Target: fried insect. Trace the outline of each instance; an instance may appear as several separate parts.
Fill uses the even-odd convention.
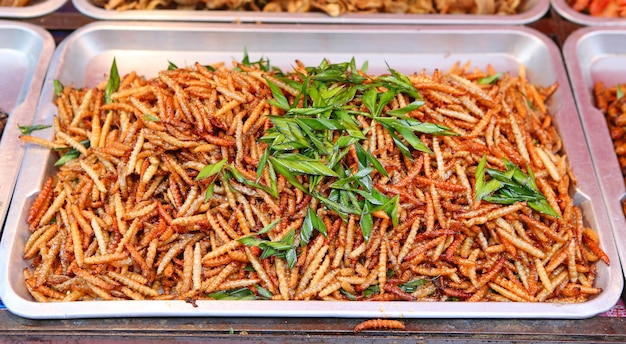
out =
[[[625,185],[626,183],[626,97],[623,96],[626,91],[626,83],[618,84],[608,87],[601,81],[598,81],[594,85],[593,91],[594,95],[595,106],[602,111],[613,143],[613,148],[617,156],[619,165],[621,169]],[[626,203],[623,203],[623,210],[626,215]]]
[[[139,9],[146,10],[159,9],[214,10],[277,12],[299,13],[308,12],[321,12],[334,17],[350,13],[361,13],[432,14],[436,13],[445,14],[497,14],[502,15],[519,13],[524,10],[525,1],[494,0],[490,1],[466,1],[462,2],[446,0],[396,1],[391,2],[381,1],[370,1],[366,2],[355,0],[345,0],[340,2],[329,0],[306,1],[292,0],[248,1],[244,2],[231,0],[221,1],[211,0],[207,1],[191,0],[160,0],[133,2],[99,0],[96,5],[111,10],[128,10]]]
[[[282,73],[247,64],[209,68],[199,64],[163,71],[153,80],[130,73],[122,77],[110,103],[103,104],[104,84],[92,89],[67,87],[55,101],[59,110],[53,139],[38,141],[25,136],[23,140],[72,152],[34,200],[27,221],[31,234],[24,247],[24,258],[30,261],[23,277],[32,297],[38,301],[131,299],[156,300],[270,299],[277,300],[583,302],[602,291],[594,286],[598,264],[610,264],[597,236],[588,226],[569,192],[574,184],[560,140],[545,106],[555,87],[539,88],[529,83],[522,68],[517,76],[505,73],[491,83],[478,82],[488,73],[459,64],[447,72],[371,75],[352,70],[304,95],[303,75],[317,70],[297,62],[296,72]],[[536,180],[536,192],[546,196],[542,209],[529,198],[493,204],[477,187],[504,170]],[[356,330],[404,328],[394,320],[377,320],[360,325]],[[423,124],[445,128],[447,137],[415,130]],[[340,120],[316,115],[339,109]],[[323,63],[324,68],[340,70],[348,64]],[[346,101],[339,106],[314,107],[339,100]],[[414,106],[418,89],[423,91],[419,106]],[[490,172],[481,179],[479,165]],[[398,92],[392,96],[379,96],[377,92]],[[312,77],[306,82],[326,82]]]
[[[367,320],[360,323],[355,326],[353,331],[356,333],[367,330],[405,330],[405,324],[399,320],[387,319],[370,319],[372,320]]]

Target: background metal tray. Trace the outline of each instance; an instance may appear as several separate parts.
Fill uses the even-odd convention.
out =
[[[597,231],[603,247],[613,262],[618,260],[611,230],[573,99],[559,51],[548,38],[528,28],[503,26],[451,26],[447,27],[314,25],[232,25],[180,23],[95,22],[76,31],[62,42],[56,51],[47,74],[38,108],[36,122],[49,124],[57,110],[53,104],[53,80],[58,79],[66,85],[95,86],[109,70],[114,56],[121,75],[132,70],[151,78],[159,70],[166,69],[170,60],[178,66],[241,59],[245,47],[252,61],[261,57],[269,58],[272,65],[285,69],[292,67],[296,58],[307,64],[318,64],[324,57],[334,61],[347,61],[354,56],[358,64],[369,61],[369,71],[374,74],[386,72],[386,64],[402,72],[446,70],[459,60],[484,68],[490,63],[495,69],[516,74],[521,64],[525,65],[531,82],[547,86],[557,81],[561,86],[548,104],[560,128],[573,170],[579,181],[574,200],[582,209],[587,223]],[[29,207],[44,181],[53,171],[54,158],[49,150],[29,145],[15,194],[0,250],[0,296],[10,311],[21,316],[35,318],[133,317],[146,316],[254,316],[333,317],[474,318],[586,318],[610,309],[617,301],[622,290],[623,280],[619,264],[599,265],[597,284],[604,291],[590,301],[579,304],[530,303],[396,302],[258,301],[197,301],[197,308],[183,301],[108,301],[35,303],[25,289],[21,272],[29,264],[22,259],[22,247],[29,234],[25,221]],[[48,138],[53,134],[51,129],[37,134]]]
[[[0,7],[0,18],[31,18],[43,16],[50,13],[54,12],[65,4],[67,0],[32,0],[32,4],[28,6],[20,7]]]
[[[608,18],[596,17],[576,11],[567,3],[567,0],[550,0],[552,7],[562,16],[566,19],[581,25],[592,26],[626,26],[626,18]]]
[[[623,177],[603,113],[595,107],[593,91],[594,82],[601,81],[608,87],[621,83],[626,85],[626,28],[589,28],[578,29],[566,40],[563,52],[583,126],[605,201],[623,268],[626,268],[626,219],[623,212],[621,203],[626,197],[626,190]]]
[[[135,20],[139,21],[150,20],[177,21],[241,22],[264,23],[312,23],[335,24],[503,24],[510,25],[531,23],[541,18],[548,10],[550,6],[549,0],[529,0],[520,13],[512,15],[479,15],[465,14],[461,15],[443,14],[348,14],[337,17],[332,17],[323,13],[281,13],[238,11],[201,10],[134,10],[122,11],[108,10],[95,6],[91,0],[72,0],[76,9],[87,16],[97,19],[106,20]]]
[[[0,233],[4,223],[24,152],[26,146],[17,138],[20,134],[18,125],[30,125],[33,119],[44,78],[55,47],[52,36],[46,30],[30,24],[13,21],[6,21],[0,20],[0,69],[1,73],[0,82],[0,109],[10,114],[0,142]]]

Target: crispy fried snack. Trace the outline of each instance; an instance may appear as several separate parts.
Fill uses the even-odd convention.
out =
[[[370,319],[372,320],[367,320],[360,323],[355,326],[354,331],[356,333],[366,330],[404,330],[405,326],[404,323],[398,320],[386,319]]]
[[[626,0],[568,0],[567,2],[574,10],[594,17],[615,18],[622,18],[626,17]]]
[[[545,104],[558,86],[538,87],[527,82],[523,67],[517,76],[457,65],[448,72],[420,73],[407,76],[391,69],[388,75],[370,76],[350,64],[331,64],[326,60],[316,69],[296,62],[295,70],[282,75],[261,62],[233,67],[199,65],[163,71],[151,80],[130,73],[121,78],[118,89],[110,93],[111,79],[94,88],[65,87],[58,97],[53,139],[45,147],[61,147],[61,166],[36,199],[28,217],[31,235],[23,249],[30,265],[23,273],[27,288],[37,301],[136,299],[202,299],[345,300],[581,302],[602,291],[594,286],[597,262],[610,263],[569,192],[575,182]],[[509,174],[532,186],[538,198],[511,199],[488,190]],[[394,323],[374,323],[373,328],[401,328]]]
[[[95,5],[111,10],[131,10],[135,9],[148,10],[159,9],[210,10],[304,13],[309,12],[322,12],[334,17],[349,13],[383,13],[406,14],[426,14],[430,13],[451,14],[477,14],[508,15],[522,12],[526,4],[524,0],[466,0],[462,1],[440,0],[372,0],[365,1],[359,0],[278,0],[262,1],[240,0],[141,0],[137,1],[123,0],[94,0]]]
[[[29,0],[0,0],[0,7],[22,7],[27,6],[31,4],[31,1]]]
[[[594,94],[595,106],[602,111],[605,116],[606,123],[610,134],[622,173],[624,177],[624,181],[626,184],[626,97],[623,96],[626,91],[626,86],[623,84],[614,85],[607,88],[602,81],[598,81],[594,86]],[[624,211],[626,215],[626,204],[624,204]]]

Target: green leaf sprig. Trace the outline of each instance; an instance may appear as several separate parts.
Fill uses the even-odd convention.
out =
[[[80,152],[73,148],[64,153],[55,163],[56,164],[53,165],[58,167],[63,165],[70,161],[75,159],[79,157],[80,156]],[[91,140],[88,139],[78,142],[85,147],[88,148],[90,147],[90,141]]]
[[[53,82],[55,93],[56,96],[60,96],[63,92],[64,88],[64,85],[59,80],[55,79]]]
[[[228,290],[222,290],[214,292],[207,294],[207,296],[216,300],[266,300],[270,299],[273,295],[266,289],[258,285],[252,286],[256,289],[257,293],[256,293],[250,288],[245,287],[241,288],[236,288]]]
[[[278,224],[283,219],[276,219],[261,230],[255,234],[250,235],[239,238],[238,241],[247,246],[254,246],[259,247],[262,251],[259,258],[262,259],[273,256],[287,260],[288,267],[292,268],[296,265],[297,257],[296,248],[294,244],[295,240],[295,233],[294,229],[289,230],[280,240],[273,241],[262,239],[259,237],[268,232]]]
[[[619,100],[624,97],[624,92],[620,84],[617,84],[616,89],[616,99]]]
[[[497,73],[492,75],[478,79],[477,83],[481,85],[485,85],[494,84],[503,76],[503,73]]]
[[[419,287],[424,285],[428,282],[426,281],[428,280],[421,278],[417,279],[414,279],[410,281],[400,284],[398,286],[401,290],[407,293],[412,293],[416,291]]]
[[[560,217],[547,201],[546,197],[541,193],[536,184],[535,178],[533,173],[529,166],[527,166],[528,174],[524,173],[518,166],[505,159],[504,160],[506,170],[502,171],[494,169],[486,168],[486,156],[483,156],[476,169],[475,176],[475,199],[500,204],[513,204],[517,202],[527,202],[528,206],[535,210],[547,215],[555,217]],[[485,171],[491,178],[488,182],[485,178]]]
[[[39,130],[43,130],[51,127],[51,125],[40,125],[22,126],[18,125],[18,127],[20,131],[23,135],[29,135],[33,132]]]
[[[381,124],[390,134],[402,153],[411,159],[411,148],[432,153],[416,134],[453,135],[447,127],[421,122],[406,115],[424,104],[422,98],[407,76],[389,67],[389,74],[375,78],[368,78],[360,74],[354,58],[347,62],[331,64],[325,59],[316,67],[306,67],[306,72],[299,75],[300,83],[280,75],[274,77],[300,91],[291,104],[280,87],[271,78],[265,78],[273,96],[270,104],[286,111],[284,115],[269,117],[273,125],[259,140],[269,145],[261,159],[256,172],[259,180],[266,166],[283,176],[290,184],[318,199],[322,205],[346,219],[348,214],[359,215],[363,236],[367,241],[373,224],[372,212],[384,210],[392,219],[395,226],[398,221],[397,208],[399,204],[397,197],[389,198],[374,188],[371,176],[372,172],[388,175],[381,163],[369,152],[362,147],[360,142],[366,140],[366,131],[356,119],[356,115],[364,115]],[[405,94],[415,100],[405,107],[385,112],[385,107],[399,94]],[[358,169],[353,171],[341,162],[352,147],[356,149],[358,160]],[[334,178],[329,195],[325,196],[316,191],[316,187],[328,178]],[[362,111],[352,102],[359,98],[369,112]],[[368,66],[364,64],[360,70],[365,71]]]
[[[120,82],[120,78],[115,58],[114,58],[110,69],[109,78],[106,85],[104,95],[104,101],[106,105],[112,102],[111,95],[116,92],[119,88]]]

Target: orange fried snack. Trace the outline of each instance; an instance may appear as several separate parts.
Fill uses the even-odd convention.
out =
[[[60,149],[62,164],[34,202],[27,221],[31,231],[23,256],[31,262],[23,274],[28,289],[37,301],[140,299],[172,299],[191,300],[229,298],[288,300],[343,300],[581,302],[602,291],[594,286],[598,263],[610,264],[595,233],[585,225],[582,213],[569,193],[575,181],[545,103],[558,86],[539,87],[529,83],[522,68],[517,76],[457,65],[450,70],[404,76],[395,71],[376,77],[357,70],[340,76],[361,84],[335,81],[321,84],[304,99],[298,86],[314,71],[297,62],[294,71],[282,75],[259,64],[207,67],[200,64],[161,72],[151,80],[130,73],[121,78],[119,88],[106,96],[106,81],[94,88],[65,87],[58,97],[53,140],[42,142],[25,137],[26,141]],[[532,175],[536,192],[544,195],[541,207],[529,199],[494,204],[478,187],[491,181],[483,171]],[[279,135],[306,135],[297,128],[308,128],[311,139],[294,143]],[[320,109],[338,112],[341,122],[309,113]],[[317,160],[312,156],[288,160],[308,149],[329,154]],[[361,326],[366,328],[401,328],[383,320]],[[336,108],[323,108],[320,96],[328,102],[341,98],[346,103]],[[423,123],[439,134],[411,132]],[[346,98],[337,96],[353,89]]]

